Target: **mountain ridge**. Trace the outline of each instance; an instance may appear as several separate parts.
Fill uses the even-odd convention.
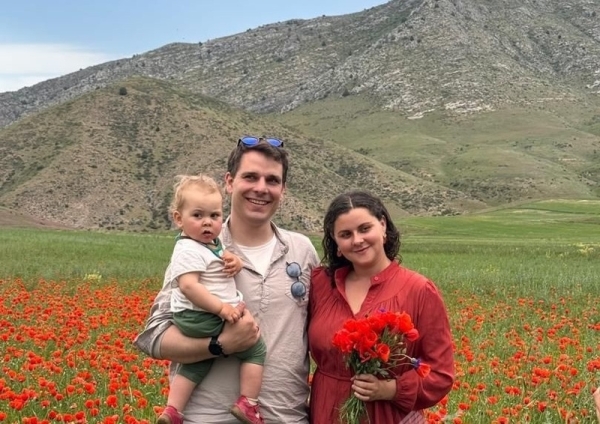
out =
[[[495,110],[498,106],[583,98],[600,94],[600,22],[600,5],[583,0],[551,0],[544,2],[533,0],[503,0],[491,3],[485,0],[392,0],[387,3],[353,14],[276,23],[202,43],[173,43],[145,53],[95,66],[14,92],[0,94],[0,126],[7,125],[22,116],[134,75],[171,80],[193,92],[218,99],[254,112],[286,112],[306,103],[332,96],[367,94],[384,109],[397,110],[407,116],[419,117],[436,109],[451,113],[468,113]]]

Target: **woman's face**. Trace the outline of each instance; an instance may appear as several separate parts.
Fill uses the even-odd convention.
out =
[[[352,209],[346,213],[340,215],[334,222],[333,237],[342,255],[352,263],[355,269],[361,269],[374,268],[374,271],[379,271],[387,266],[389,259],[385,256],[384,243],[385,239],[386,223],[384,217],[380,220],[373,216],[368,209],[360,207]]]

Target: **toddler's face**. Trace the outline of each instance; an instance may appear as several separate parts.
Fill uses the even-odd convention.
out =
[[[223,222],[222,197],[219,192],[207,193],[206,191],[191,187],[184,192],[184,204],[180,211],[174,212],[174,220],[177,226],[182,230],[183,234],[197,241],[204,243],[210,243],[217,238],[221,231]]]

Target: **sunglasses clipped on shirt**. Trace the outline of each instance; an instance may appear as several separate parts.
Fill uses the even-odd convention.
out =
[[[291,295],[297,300],[303,300],[306,296],[307,292],[307,288],[305,284],[299,278],[302,274],[301,266],[296,262],[292,262],[287,264],[286,268],[286,272],[288,276],[294,279],[290,287]]]
[[[248,136],[243,136],[238,141],[238,145],[242,144],[246,147],[253,147],[257,145],[263,141],[274,147],[283,147],[283,141],[276,138],[268,138]]]

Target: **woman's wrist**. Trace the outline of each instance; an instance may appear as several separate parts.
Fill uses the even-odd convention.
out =
[[[396,398],[397,384],[395,379],[385,379],[387,380],[382,380],[383,387],[383,391],[384,399],[390,401],[394,400]]]

